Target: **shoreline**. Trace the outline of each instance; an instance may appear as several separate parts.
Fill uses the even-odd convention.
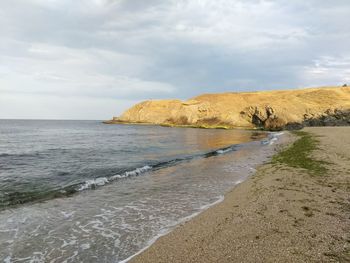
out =
[[[223,125],[207,125],[185,124],[177,124],[161,123],[143,122],[139,122],[112,120],[106,120],[101,122],[104,124],[111,125],[130,125],[151,126],[156,126],[168,128],[184,128],[205,129],[216,129],[233,130],[237,129],[246,130],[271,132],[270,130],[266,130],[261,128],[259,128],[252,126],[245,126]],[[279,130],[277,131],[281,131],[283,130]]]
[[[314,149],[311,154],[312,158],[321,159],[323,164],[337,176],[330,177],[329,172],[325,174],[313,175],[303,169],[286,165],[282,163],[276,164],[270,163],[262,165],[255,174],[225,194],[224,200],[195,216],[190,220],[180,224],[167,234],[160,237],[150,246],[122,262],[235,262],[298,261],[328,261],[343,262],[350,259],[349,248],[350,238],[346,231],[350,229],[350,200],[346,200],[350,190],[350,141],[346,136],[350,131],[349,127],[307,128],[303,130],[312,135],[315,140],[319,140],[318,149]]]
[[[155,243],[162,237],[167,235],[174,230],[179,226],[188,222],[200,214],[204,212],[214,206],[224,201],[224,196],[221,196],[218,200],[210,204],[204,206],[201,211],[195,213],[191,215],[184,218],[178,222],[173,225],[162,231],[156,236],[150,240],[148,245],[136,253],[125,259],[118,262],[119,263],[126,263],[141,254],[149,248]],[[242,182],[243,181],[239,181],[235,186],[236,186]]]
[[[245,179],[245,175],[252,175],[258,166],[272,156],[275,144],[270,147],[268,139],[273,139],[274,134],[239,131],[202,131],[190,129],[186,131],[179,129],[156,129],[149,133],[147,129],[142,129],[136,134],[133,128],[128,134],[135,134],[130,140],[134,141],[138,135],[158,133],[153,139],[177,137],[179,142],[174,148],[164,147],[166,154],[171,157],[180,152],[186,153],[183,158],[167,158],[173,166],[159,161],[165,167],[157,165],[154,170],[145,176],[132,176],[132,179],[110,184],[66,198],[55,198],[48,201],[26,204],[15,209],[7,209],[1,213],[0,231],[2,231],[0,258],[7,258],[15,261],[24,258],[31,260],[59,260],[88,261],[93,259],[111,262],[125,259],[149,245],[153,238],[168,232],[167,230],[194,217],[208,207],[222,200],[221,196],[234,186],[235,182]],[[107,152],[107,158],[116,150]],[[145,136],[139,136],[141,143]],[[109,133],[116,133],[113,128]],[[121,128],[118,133],[125,133]],[[92,126],[98,129],[98,125],[94,124]],[[262,139],[267,143],[261,143]],[[139,158],[143,162],[145,158]]]
[[[234,186],[230,189],[216,201],[212,203],[203,206],[203,208],[199,211],[193,214],[182,219],[178,222],[173,225],[162,231],[156,236],[149,241],[148,245],[136,253],[125,259],[117,262],[122,263],[133,262],[134,258],[136,258],[141,255],[151,247],[155,244],[163,237],[168,235],[179,227],[180,227],[189,222],[198,216],[225,201],[226,195],[233,191],[239,185],[243,183],[253,177],[256,172],[259,168],[265,164],[260,164],[255,170],[253,174],[243,177],[236,182],[235,182]],[[296,139],[290,133],[286,132],[273,132],[269,131],[268,133],[267,139],[261,140],[262,145],[269,145],[269,146],[273,145],[274,149],[273,150],[274,154],[268,159],[270,159],[283,148],[287,147],[291,143]],[[283,140],[278,141],[281,136],[283,136]]]

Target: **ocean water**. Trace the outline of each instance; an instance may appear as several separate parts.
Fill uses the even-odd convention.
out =
[[[256,166],[266,161],[273,152],[271,144],[278,137],[262,132],[235,130],[212,130],[123,125],[105,125],[98,121],[58,121],[0,120],[0,262],[119,262],[125,260],[146,247],[158,237],[170,230],[179,223],[202,211],[214,203],[222,200],[224,194],[236,184],[242,181],[255,171]]]

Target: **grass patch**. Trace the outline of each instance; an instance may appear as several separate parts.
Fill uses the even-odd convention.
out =
[[[307,170],[307,172],[313,175],[322,175],[326,173],[328,169],[324,166],[328,162],[316,160],[310,157],[311,153],[316,150],[319,142],[314,136],[307,132],[303,131],[294,131],[293,133],[299,137],[296,142],[293,143],[290,147],[283,151],[273,157],[272,162],[276,164],[281,163],[294,168],[301,168]]]

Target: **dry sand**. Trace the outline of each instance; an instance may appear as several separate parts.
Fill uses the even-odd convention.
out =
[[[136,257],[132,258],[130,262],[162,262],[166,263],[171,262],[350,262],[350,127],[328,127],[326,128],[309,128],[305,130],[317,136],[320,141],[319,149],[313,152],[313,157],[330,162],[327,166],[328,172],[323,175],[313,176],[301,169],[291,168],[285,165],[277,165],[267,164],[261,167],[255,175],[235,188],[225,196],[224,201],[202,213],[188,222],[181,225],[167,235],[160,238],[148,249]]]

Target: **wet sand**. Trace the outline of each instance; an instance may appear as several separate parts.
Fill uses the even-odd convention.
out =
[[[149,248],[129,261],[130,262],[276,262],[350,262],[350,127],[304,128],[319,140],[318,149],[311,154],[313,158],[327,162],[328,171],[321,175],[311,175],[302,169],[290,167],[284,164],[267,164],[260,167],[255,175],[236,187],[227,194],[223,202],[209,209],[187,222],[179,226],[172,232],[160,238]]]

